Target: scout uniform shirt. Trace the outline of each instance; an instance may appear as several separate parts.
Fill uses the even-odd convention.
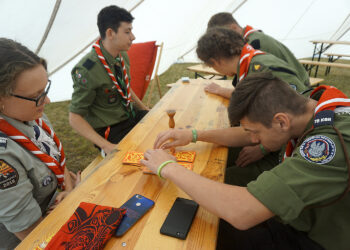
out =
[[[300,80],[305,86],[310,86],[309,78],[308,74],[303,66],[299,62],[294,55],[286,46],[275,39],[265,34],[261,31],[255,31],[248,34],[246,38],[247,38],[249,44],[255,48],[253,49],[258,49],[271,54],[282,60],[287,63],[289,68],[293,69]],[[243,30],[243,34],[245,33],[246,27]]]
[[[300,93],[308,89],[304,84],[298,77],[295,71],[288,66],[287,63],[278,58],[271,54],[263,54],[259,55],[255,55],[251,60],[249,66],[247,76],[251,73],[264,72],[271,72],[275,76],[288,83],[295,90]],[[240,65],[238,64],[237,68],[237,72],[240,72]],[[239,79],[240,75],[238,78]]]
[[[81,115],[94,129],[105,127],[119,123],[128,119],[130,116],[126,108],[123,104],[123,99],[117,90],[114,84],[110,78],[106,70],[98,58],[93,47],[92,50],[84,57],[80,61],[73,69],[71,73],[74,82],[73,89],[74,89],[70,106],[70,112]],[[114,58],[106,51],[101,42],[101,50],[111,70],[116,77],[117,75],[115,65],[118,59],[119,58]],[[126,52],[122,52],[121,54],[125,62],[127,73],[130,80],[129,65],[129,59]],[[118,83],[123,87],[124,83]]]
[[[38,220],[45,212],[51,198],[57,187],[57,180],[55,174],[41,161],[34,155],[19,144],[12,140],[5,134],[1,133],[0,138],[0,227],[6,226],[5,232],[2,231],[0,237],[0,248],[5,244],[6,238],[14,235],[8,232],[19,232],[25,230]],[[35,137],[36,133],[33,126],[37,124],[33,121],[25,123],[1,115],[5,120],[24,134],[31,139]],[[49,122],[43,116],[44,121],[50,126]]]
[[[319,205],[333,201],[341,195],[347,187],[348,175],[348,167],[345,161],[344,153],[340,143],[339,137],[330,125],[317,127],[306,136],[300,146],[295,148],[291,156],[287,158],[280,164],[271,170],[263,172],[256,180],[251,182],[247,185],[248,191],[284,222],[289,224],[297,230],[306,232],[310,238],[328,250],[346,250],[350,249],[350,239],[348,235],[350,230],[350,197],[349,193],[341,200],[331,205],[323,207],[307,208],[308,205]],[[350,152],[350,107],[341,107],[335,109],[335,116],[334,121],[335,127],[339,129],[345,141],[347,152]],[[305,131],[312,127],[313,120],[312,118],[309,124]]]

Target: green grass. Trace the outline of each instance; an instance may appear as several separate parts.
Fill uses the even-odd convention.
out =
[[[67,160],[67,167],[71,170],[75,172],[79,170],[83,170],[100,152],[88,141],[73,131],[68,122],[68,111],[69,101],[64,102],[58,102],[50,104],[45,107],[45,112],[49,118],[54,128],[64,147]],[[320,66],[317,77],[326,79],[323,83],[335,86],[342,90],[350,97],[350,86],[349,82],[350,76],[350,70],[336,68],[332,68],[331,72],[328,76],[324,76],[325,68]],[[166,84],[175,82],[184,75],[194,79],[194,72],[186,71],[186,67],[194,64],[186,64],[174,64],[165,72],[159,76],[162,94],[164,95],[169,89]],[[151,107],[160,100],[156,85],[152,94]],[[147,102],[149,93],[147,92],[143,100]],[[336,62],[350,63],[348,60],[340,60]],[[312,77],[315,75],[312,72]]]

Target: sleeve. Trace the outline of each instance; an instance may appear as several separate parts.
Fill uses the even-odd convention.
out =
[[[89,75],[89,73],[86,69],[78,67],[74,67],[71,73],[73,81],[73,92],[71,102],[69,108],[70,112],[78,114],[84,117],[87,115],[89,108],[93,103],[96,96],[96,91]]]
[[[346,164],[344,164],[344,155],[342,150],[338,142],[334,143],[332,139],[326,137],[323,145],[320,139],[323,136],[312,136],[303,142],[301,146],[295,150],[293,156],[288,158],[281,164],[272,169],[261,174],[256,181],[250,182],[247,187],[249,192],[254,196],[275,214],[283,220],[287,222],[297,218],[304,208],[309,205],[316,204],[323,204],[331,201],[339,197],[344,191],[347,186],[348,170]],[[336,153],[336,145],[340,147]],[[327,144],[328,148],[322,147]]]
[[[15,157],[0,155],[0,207],[0,222],[4,224],[8,231],[13,232],[19,232],[25,230],[37,221],[42,215],[41,208],[33,196],[33,186],[29,178],[25,169]]]

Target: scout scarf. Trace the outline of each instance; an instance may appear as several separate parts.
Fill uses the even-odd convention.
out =
[[[40,118],[36,120],[36,123],[51,136],[56,144],[59,151],[61,155],[59,163],[54,157],[44,153],[26,136],[20,131],[10,124],[4,118],[0,117],[0,130],[7,135],[13,140],[29,151],[42,161],[42,162],[46,164],[51,171],[55,174],[58,181],[59,186],[63,189],[64,176],[64,172],[66,164],[64,151],[61,142],[51,128]]]
[[[93,47],[98,56],[99,59],[103,65],[107,72],[107,73],[117,89],[120,94],[125,101],[125,102],[122,103],[127,107],[129,107],[131,101],[131,97],[129,80],[126,69],[124,61],[122,56],[120,54],[121,64],[123,69],[124,81],[127,88],[125,94],[117,80],[111,70],[107,63],[105,58],[101,51],[100,44],[101,39],[98,39],[93,45]]]
[[[338,106],[350,106],[350,99],[348,99],[346,95],[336,88],[331,86],[320,86],[314,90],[313,91],[310,96],[310,98],[317,92],[321,90],[325,90],[324,91],[319,100],[315,109],[314,117],[320,112],[326,110],[330,110],[334,111],[334,109]],[[286,149],[286,151],[284,155],[283,160],[287,157],[291,156],[294,149],[297,144],[297,139],[291,139],[288,143]],[[298,140],[299,144],[300,143],[302,138]],[[312,131],[314,128],[314,124],[311,129]],[[305,133],[303,137],[306,137],[304,136],[308,133]]]
[[[243,36],[244,40],[252,33],[257,31],[259,31],[255,29],[251,26],[247,25],[245,28]]]
[[[264,54],[266,54],[265,53],[259,50],[255,50],[252,46],[247,43],[244,46],[241,53],[239,63],[239,75],[238,77],[239,81],[240,81],[246,77],[248,72],[249,66],[252,59],[255,55]]]

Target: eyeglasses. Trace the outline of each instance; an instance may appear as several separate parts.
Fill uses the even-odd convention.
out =
[[[36,104],[36,106],[41,106],[43,104],[48,93],[51,85],[51,80],[48,80],[48,83],[46,88],[44,92],[37,97],[36,99],[32,98],[24,97],[19,95],[11,94],[11,96],[12,96],[23,99],[35,102]]]

